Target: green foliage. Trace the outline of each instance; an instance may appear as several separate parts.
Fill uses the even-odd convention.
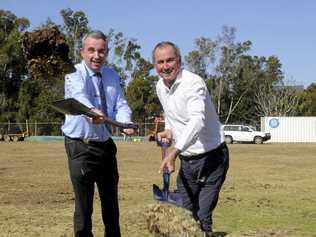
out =
[[[34,118],[34,114],[36,113],[36,106],[34,98],[38,97],[40,93],[40,88],[39,81],[27,80],[25,80],[21,85],[19,92],[19,97],[18,101],[19,111],[17,116],[18,120],[18,121],[22,121],[26,119],[30,120]]]
[[[200,37],[195,40],[195,48],[184,57],[186,64],[190,70],[200,75],[205,81],[210,91],[222,122],[243,122],[255,125],[259,123],[260,116],[275,114],[316,116],[315,99],[315,83],[304,91],[298,91],[293,87],[286,85],[281,63],[277,56],[262,57],[247,55],[252,45],[251,41],[236,42],[236,28],[224,26],[220,35],[215,39]],[[45,58],[49,54],[49,50],[36,49],[48,63],[38,64],[42,59],[28,59],[28,66],[21,47],[21,40],[30,24],[28,19],[23,17],[19,18],[9,11],[0,10],[0,121],[23,121],[27,119],[31,121],[62,121],[62,116],[51,110],[48,105],[52,100],[63,98],[63,82],[64,66],[58,63],[60,58],[65,61],[65,57]],[[110,51],[107,64],[115,69],[121,77],[121,82],[132,110],[135,121],[142,122],[147,118],[161,113],[161,108],[155,92],[155,84],[157,80],[151,73],[153,65],[141,56],[141,48],[136,39],[126,38],[123,33],[111,29],[107,34]],[[60,11],[63,21],[63,25],[59,26],[50,19],[40,28],[55,28],[64,33],[67,43],[61,45],[55,53],[61,51],[67,54],[69,45],[69,56],[73,62],[81,61],[79,49],[83,35],[89,31],[88,19],[83,11],[75,11],[68,8]],[[34,76],[34,69],[46,73]],[[34,42],[31,38],[30,42]]]
[[[62,121],[63,117],[60,113],[55,112],[49,105],[54,101],[63,98],[63,81],[61,80],[53,82],[45,82],[38,80],[25,80],[22,84],[19,93],[19,111],[17,115],[18,121],[23,121],[28,120],[31,122],[37,121],[44,122],[58,122]]]
[[[9,11],[0,10],[0,33],[1,31],[0,38],[0,43],[3,43],[7,38],[10,33],[15,29],[16,29],[16,21],[17,17],[12,13]]]
[[[277,109],[276,114],[291,115],[295,114],[298,115],[298,100],[296,92],[291,91],[291,87],[284,87],[284,76],[282,70],[282,65],[276,56],[265,57],[251,56],[247,54],[251,48],[252,42],[248,41],[240,42],[235,42],[236,35],[236,28],[224,26],[221,34],[214,40],[208,38],[202,37],[195,40],[195,49],[189,53],[185,59],[190,69],[198,74],[205,79],[208,87],[213,97],[220,118],[223,123],[248,123],[256,126],[260,121],[260,116],[267,116],[272,114],[272,108]],[[284,99],[281,107],[280,100],[275,100],[273,106],[269,98],[282,95]]]
[[[220,117],[225,123],[232,119],[236,120],[235,116],[239,118],[241,117],[234,112],[238,109],[239,111],[241,103],[248,93],[248,89],[244,86],[252,83],[253,79],[249,74],[249,69],[245,67],[250,64],[251,58],[246,58],[246,52],[251,48],[251,41],[239,42],[235,43],[235,35],[236,29],[232,27],[228,27],[224,26],[222,33],[217,39],[213,40],[209,38],[201,37],[195,40],[196,49],[190,52],[185,59],[191,70],[204,78],[212,95]],[[240,113],[245,115],[245,110]]]
[[[16,121],[16,114],[18,110],[17,101],[18,93],[19,89],[22,79],[26,74],[26,62],[22,52],[20,41],[23,32],[29,25],[29,21],[25,18],[18,18],[12,13],[8,11],[0,10],[0,121],[9,121],[7,120]]]
[[[155,88],[155,83],[157,80],[157,78],[153,76],[149,76],[148,78],[143,78],[139,77],[132,80],[129,84],[126,91],[126,96],[131,107],[132,108],[134,120],[138,122],[144,122],[145,118],[160,114],[161,108],[159,101],[156,95]]]
[[[148,61],[141,57],[138,51],[140,47],[132,43],[128,45],[128,49],[125,54],[125,58],[130,60],[131,69],[132,71],[130,76],[134,79],[127,85],[126,95],[133,112],[134,120],[139,122],[143,122],[146,118],[154,116],[160,114],[161,108],[155,89],[155,83],[157,82],[158,78],[149,74],[152,68],[153,70],[153,65]]]
[[[63,29],[64,29],[68,44],[69,44],[70,50],[70,58],[72,58],[74,63],[78,63],[81,59],[79,50],[81,46],[81,42],[80,41],[84,35],[85,34],[89,31],[88,23],[88,19],[83,11],[74,11],[69,8],[60,11],[60,13],[63,19],[64,23]]]
[[[213,64],[216,58],[216,55],[215,57],[218,42],[214,41],[211,39],[203,37],[202,37],[195,40],[196,50],[191,51],[185,58],[190,70],[196,73],[206,80],[209,79],[211,72],[210,74],[211,67],[210,69],[210,64]]]
[[[121,85],[126,88],[126,96],[133,113],[133,120],[139,122],[144,122],[145,118],[153,116],[160,113],[161,109],[155,90],[155,83],[158,79],[155,77],[150,75],[150,71],[153,69],[153,65],[148,61],[142,57],[140,52],[141,48],[134,39],[126,39],[121,31],[117,33],[112,29],[108,34],[109,44],[112,52],[109,56],[109,60],[108,64],[118,72],[121,78]]]
[[[312,83],[304,92],[303,97],[304,101],[303,106],[303,115],[308,116],[316,116],[316,84],[314,83]]]
[[[133,73],[137,70],[139,71],[137,68],[146,61],[141,56],[140,50],[141,48],[137,43],[135,39],[126,39],[121,31],[117,33],[112,29],[107,33],[109,44],[109,48],[112,49],[108,58],[108,65],[116,70],[119,74],[121,79],[121,83],[124,88],[131,79],[132,81],[134,77]],[[140,60],[143,63],[139,63]]]
[[[73,71],[73,66],[68,57],[68,46],[66,42],[65,37],[55,25],[48,27],[43,27],[30,32],[25,33],[22,40],[23,49],[28,61],[29,78],[24,81],[20,89],[19,98],[19,111],[18,118],[23,121],[23,120],[46,122],[57,121],[61,121],[62,115],[56,113],[49,105],[55,100],[63,98],[64,75]]]

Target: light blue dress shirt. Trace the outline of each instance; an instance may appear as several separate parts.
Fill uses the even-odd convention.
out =
[[[76,72],[65,75],[65,98],[74,98],[90,108],[94,108],[101,109],[101,102],[100,93],[97,84],[97,79],[94,75],[94,73],[83,61],[79,64],[75,65]],[[127,123],[131,123],[131,110],[128,105],[121,88],[119,75],[112,69],[106,66],[103,66],[100,71],[102,74],[102,82],[106,97],[107,112],[107,116],[120,122]],[[65,121],[62,127],[63,133],[67,136],[73,138],[89,139],[95,141],[105,141],[109,139],[111,135],[104,124],[92,124],[86,116],[82,115],[72,116],[74,115],[66,115]]]

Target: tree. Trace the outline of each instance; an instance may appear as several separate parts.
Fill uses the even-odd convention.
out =
[[[140,69],[136,69],[139,65],[140,61],[144,62],[147,61],[143,59],[140,52],[141,48],[137,43],[136,39],[129,39],[125,38],[122,32],[117,33],[111,28],[107,35],[109,43],[110,53],[108,57],[108,65],[113,68],[119,73],[121,80],[121,85],[125,88],[129,82],[134,79],[133,75],[132,75],[134,71]]]
[[[196,49],[190,52],[188,56],[185,58],[189,68],[205,79],[216,103],[217,111],[220,117],[225,120],[225,123],[229,121],[230,117],[240,103],[247,91],[240,92],[242,88],[240,86],[246,83],[239,81],[243,79],[241,76],[240,58],[251,48],[251,42],[247,41],[240,43],[235,43],[235,36],[236,28],[224,26],[221,35],[215,40],[203,37],[199,38],[195,40]]]
[[[284,75],[282,71],[282,65],[276,56],[269,56],[268,58],[248,55],[248,52],[251,48],[252,44],[250,41],[236,42],[236,28],[224,26],[220,35],[214,40],[209,38],[201,37],[195,40],[195,49],[188,54],[185,58],[190,70],[198,74],[204,78],[215,102],[219,116],[223,123],[234,122],[246,122],[254,125],[259,122],[260,116],[264,116],[268,114],[277,114],[292,115],[297,114],[303,109],[299,105],[301,100],[298,91],[292,86],[287,86],[284,80]]]
[[[236,29],[232,27],[228,27],[224,26],[222,33],[219,37],[219,43],[220,53],[218,65],[216,67],[217,83],[215,88],[215,92],[217,96],[217,110],[220,117],[225,118],[225,124],[229,121],[231,115],[238,106],[241,101],[244,97],[247,92],[249,87],[244,87],[245,82],[243,80],[242,74],[240,70],[243,70],[243,64],[246,64],[246,60],[242,61],[241,60],[245,54],[250,48],[252,44],[250,41],[240,42],[235,43],[235,35]],[[252,83],[254,78],[250,78],[252,79],[247,83]],[[223,107],[223,102],[225,103]]]
[[[72,58],[74,63],[77,63],[81,61],[80,52],[79,50],[81,46],[81,42],[80,41],[84,35],[85,34],[89,31],[88,24],[88,19],[83,11],[77,11],[75,12],[69,8],[60,11],[60,13],[63,19],[64,23],[63,29],[64,29],[67,40],[70,50],[70,58]]]
[[[107,34],[109,40],[110,54],[108,57],[108,65],[114,68],[120,74],[122,87],[125,87],[126,96],[133,113],[133,120],[139,122],[143,122],[144,118],[152,116],[159,113],[161,110],[155,91],[155,83],[158,78],[149,74],[153,67],[153,65],[148,61],[142,57],[140,52],[141,48],[135,39],[126,39],[121,31],[117,33],[112,29]]]
[[[304,91],[303,96],[304,103],[303,104],[303,115],[308,116],[316,116],[316,102],[315,104],[316,98],[316,83],[313,83]]]
[[[19,107],[19,111],[17,115],[17,120],[20,121],[27,119],[30,121],[36,121],[37,117],[35,116],[37,108],[36,101],[36,97],[37,99],[40,94],[40,86],[38,81],[34,80],[24,80],[21,85],[19,92],[19,98],[18,103]]]
[[[155,76],[150,75],[150,71],[153,67],[153,65],[142,57],[137,60],[133,73],[132,71],[132,76],[133,80],[127,85],[126,95],[133,112],[134,119],[139,122],[143,122],[145,118],[160,114],[161,110],[162,110],[157,96],[155,90],[155,83],[157,82],[158,78]]]
[[[26,29],[29,25],[28,19],[24,18],[19,18],[9,11],[0,10],[0,115],[0,120],[5,121],[11,120],[15,121],[15,115],[18,109],[17,106],[17,100],[19,88],[22,81],[26,74],[26,62],[24,57],[22,51],[20,43],[21,36]]]
[[[222,113],[225,117],[225,124],[231,120],[237,122],[243,122],[252,123],[253,111],[253,101],[251,100],[253,91],[253,87],[257,79],[260,72],[260,68],[257,61],[253,57],[246,55],[241,55],[239,60],[234,67],[235,72],[234,77],[232,74],[229,80],[229,84],[223,88],[222,105],[223,112]]]
[[[299,93],[294,85],[287,85],[282,81],[280,84],[272,86],[268,84],[262,84],[260,85],[255,97],[257,111],[259,116],[294,116],[298,115],[299,111],[299,105],[301,101],[300,98]]]
[[[210,77],[212,72],[210,66],[210,65],[214,63],[216,58],[215,54],[216,52],[218,42],[212,40],[208,38],[202,37],[195,40],[196,49],[190,52],[189,52],[188,56],[185,56],[185,60],[187,63],[190,70],[195,73],[199,75],[205,80],[207,81]]]
[[[256,115],[260,117],[265,116],[293,116],[299,114],[299,105],[301,101],[300,97],[300,93],[295,86],[293,82],[286,82],[283,73],[281,69],[282,65],[279,59],[275,56],[271,56],[267,58],[263,57],[260,58],[261,68],[261,76],[258,77],[254,86],[255,92],[253,96],[255,104],[256,111]]]
[[[133,112],[133,119],[138,122],[143,122],[145,118],[153,116],[159,114],[161,110],[160,104],[155,92],[155,88],[154,83],[158,78],[152,76],[147,78],[136,78],[132,80],[129,84],[127,88],[126,95],[130,105]]]
[[[27,60],[28,71],[29,73],[28,79],[24,81],[19,94],[20,108],[19,118],[34,120],[45,122],[60,120],[61,116],[51,109],[48,105],[53,101],[63,97],[63,87],[65,74],[75,71],[72,63],[68,56],[69,49],[64,35],[62,34],[57,26],[52,24],[52,26],[40,28],[24,34],[22,39],[23,51]],[[32,113],[27,113],[28,109],[32,111]],[[29,88],[33,88],[32,93]],[[31,105],[33,109],[29,109]],[[31,93],[32,97],[28,96]]]

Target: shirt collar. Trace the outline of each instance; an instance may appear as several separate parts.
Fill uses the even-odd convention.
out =
[[[163,84],[165,88],[168,92],[176,89],[181,82],[182,80],[182,74],[183,68],[180,68],[179,72],[178,73],[174,82],[170,88],[167,87],[164,83],[164,81]],[[163,77],[162,80],[163,81]]]
[[[88,77],[93,77],[95,73],[95,72],[86,65],[85,61],[83,61],[83,64],[87,71],[87,74],[90,76]],[[100,71],[101,73],[102,69],[102,67]]]
[[[181,67],[178,73],[174,83],[173,82],[172,88],[176,83],[176,85],[181,83],[182,79],[182,73],[183,69]]]

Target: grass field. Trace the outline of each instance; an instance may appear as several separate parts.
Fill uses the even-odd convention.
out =
[[[316,237],[316,144],[269,144],[257,145],[235,144],[230,146],[230,168],[227,179],[222,190],[219,203],[214,213],[214,228],[217,236],[236,237],[244,236],[261,237],[265,236],[278,237],[300,237],[305,236]],[[23,237],[43,236],[52,237],[72,236],[73,195],[68,176],[67,161],[62,142],[31,142],[7,143],[1,142],[0,150],[0,236]],[[126,237],[148,237],[152,235],[147,231],[144,214],[149,205],[155,203],[152,198],[152,183],[161,184],[161,177],[157,172],[160,162],[160,150],[154,143],[138,142],[118,142],[118,156],[120,175],[120,187],[119,191],[122,235]],[[93,217],[93,230],[96,237],[101,237],[103,232],[100,211],[99,200],[96,200]]]

